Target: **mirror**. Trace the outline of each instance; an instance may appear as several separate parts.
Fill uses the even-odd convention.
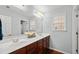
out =
[[[33,19],[28,20],[30,19],[24,19],[17,17],[13,17],[2,15],[0,15],[0,16],[2,23],[3,26],[2,27],[3,36],[6,36],[4,37],[14,35],[20,35],[25,33],[23,32],[29,32],[29,31],[34,32],[38,31],[36,30],[37,24],[36,26],[37,23],[35,22],[37,22],[35,18]]]

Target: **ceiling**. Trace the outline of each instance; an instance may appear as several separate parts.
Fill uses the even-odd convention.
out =
[[[34,10],[38,11],[42,13],[49,14],[47,13],[51,14],[50,13],[55,11],[59,9],[57,8],[63,8],[69,6],[67,5],[7,5],[9,6],[5,5],[0,5],[0,9],[9,9],[16,12],[17,13],[18,13],[25,16],[26,17],[30,17],[34,16],[34,14],[33,16]]]

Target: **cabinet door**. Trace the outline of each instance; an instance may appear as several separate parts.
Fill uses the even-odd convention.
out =
[[[38,54],[42,54],[43,52],[43,40],[42,39],[38,41],[37,44],[37,52]]]
[[[48,48],[49,46],[49,41],[50,37],[48,36],[49,37],[45,37],[43,40],[43,42],[44,48]]]
[[[12,54],[26,54],[26,47],[22,48],[11,53]]]
[[[36,54],[36,44],[37,46],[36,42],[31,44],[27,46],[26,47],[26,53],[29,54]]]
[[[42,52],[47,53],[48,52],[49,44],[49,38],[51,37],[47,36],[49,37],[45,37],[43,40],[43,48],[44,46],[43,50],[45,51]]]

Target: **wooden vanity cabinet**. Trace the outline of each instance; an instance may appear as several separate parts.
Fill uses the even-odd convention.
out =
[[[36,43],[37,42],[33,43],[27,46],[17,50],[9,54],[36,54],[37,53],[36,49],[37,45]]]
[[[43,52],[44,54],[48,53],[49,46],[49,42],[50,36],[46,37],[43,39]]]
[[[37,53],[38,54],[42,54],[43,52],[43,40],[39,40],[38,42],[37,40],[37,48],[36,46],[37,50],[36,49]]]
[[[17,50],[11,53],[12,54],[46,54],[48,51],[49,46],[49,42],[50,36],[48,36],[44,38],[39,40],[40,41],[37,41],[27,46]]]
[[[17,50],[9,54],[26,54],[26,47],[24,47],[22,48]]]
[[[31,44],[27,46],[26,47],[26,54],[36,54],[37,50],[36,52],[37,42]]]

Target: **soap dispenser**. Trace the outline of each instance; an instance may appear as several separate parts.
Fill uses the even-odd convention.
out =
[[[0,39],[1,41],[3,37],[2,30],[2,23],[0,18]]]

